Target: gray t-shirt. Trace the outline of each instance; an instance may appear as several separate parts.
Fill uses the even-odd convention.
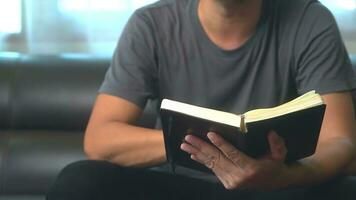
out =
[[[331,13],[317,1],[309,0],[295,0],[291,1],[277,0],[264,0],[263,16],[255,32],[246,43],[237,49],[229,51],[221,49],[212,42],[204,31],[197,15],[198,0],[163,0],[156,3],[137,10],[130,19],[120,39],[110,67],[99,92],[114,95],[128,100],[143,108],[148,98],[167,98],[207,107],[238,113],[256,108],[276,106],[310,90],[315,90],[322,94],[331,92],[349,90],[355,87],[356,83],[349,59],[335,21]]]

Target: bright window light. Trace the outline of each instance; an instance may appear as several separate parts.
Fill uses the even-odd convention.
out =
[[[321,1],[324,5],[328,7],[332,10],[349,10],[351,11],[356,9],[356,0],[338,0],[340,1],[332,0],[321,0]]]
[[[133,10],[154,2],[158,0],[74,0],[76,1],[70,0],[61,0],[57,2],[61,11],[124,11]]]
[[[0,8],[0,33],[20,33],[21,31],[21,11],[22,9],[21,4],[21,0],[10,0],[12,1],[7,1],[6,4],[1,5]]]
[[[61,11],[114,11],[127,10],[129,1],[117,0],[74,0],[76,1],[70,0],[60,0],[59,2],[58,0],[59,7]]]
[[[133,9],[137,9],[146,5],[156,2],[158,0],[131,0],[131,5]]]

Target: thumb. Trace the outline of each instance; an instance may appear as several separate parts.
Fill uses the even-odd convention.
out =
[[[272,131],[268,134],[268,140],[271,154],[270,155],[273,160],[280,161],[284,162],[287,152],[287,150],[284,141],[276,132]]]

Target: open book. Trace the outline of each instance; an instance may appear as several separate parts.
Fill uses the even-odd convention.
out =
[[[193,134],[210,143],[206,135],[210,131],[215,132],[220,135],[234,146],[248,155],[255,158],[265,155],[269,152],[269,145],[267,139],[267,134],[272,130],[283,138],[288,150],[286,162],[291,162],[312,155],[315,151],[326,106],[323,102],[321,96],[314,91],[311,91],[291,101],[276,107],[252,110],[242,114],[235,114],[197,106],[166,99],[162,100],[160,112],[163,128],[166,152],[168,160],[172,166],[179,165],[201,171],[210,171],[202,165],[191,160],[188,154],[179,149],[184,137],[188,134]]]

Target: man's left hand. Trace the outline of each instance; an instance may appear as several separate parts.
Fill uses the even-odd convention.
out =
[[[270,147],[270,153],[267,155],[258,159],[253,159],[237,149],[216,133],[209,132],[208,137],[214,146],[192,135],[188,135],[184,138],[186,142],[181,145],[181,149],[190,154],[192,159],[206,166],[212,170],[222,183],[226,189],[232,190],[235,189],[254,189],[269,190],[281,188],[286,186],[288,167],[284,163],[287,152],[283,139],[274,132],[270,132],[268,135],[268,139]]]

